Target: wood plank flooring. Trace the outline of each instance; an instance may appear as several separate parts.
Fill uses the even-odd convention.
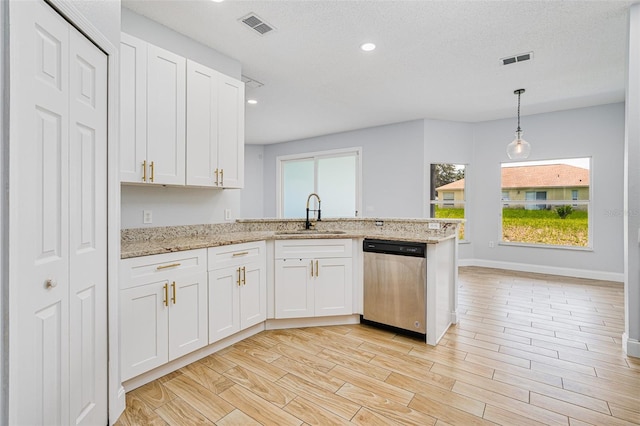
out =
[[[459,297],[460,322],[450,329],[437,347],[430,347],[415,339],[360,325],[265,331],[133,391],[127,394],[127,407],[117,425],[392,425],[472,425],[491,424],[514,425],[640,425],[640,360],[624,356],[620,341],[624,325],[623,284],[473,267],[460,268]]]

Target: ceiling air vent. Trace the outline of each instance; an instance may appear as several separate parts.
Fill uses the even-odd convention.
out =
[[[501,60],[502,65],[507,65],[515,63],[527,61],[532,59],[533,55],[533,52],[527,52],[529,53],[525,53],[511,56],[499,59]]]
[[[240,17],[240,21],[261,35],[264,35],[276,29],[274,27],[263,20],[253,13],[251,13],[241,18]]]

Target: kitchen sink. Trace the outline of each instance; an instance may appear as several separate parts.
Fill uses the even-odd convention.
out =
[[[308,229],[310,230],[304,229],[299,229],[297,230],[276,231],[274,235],[329,235],[344,234],[346,231],[332,230],[322,230]]]

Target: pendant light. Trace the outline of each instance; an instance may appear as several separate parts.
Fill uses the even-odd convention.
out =
[[[520,98],[521,94],[525,92],[525,89],[518,89],[513,92],[518,96],[518,106],[517,113],[518,123],[516,133],[515,132],[516,137],[507,147],[507,154],[510,159],[525,159],[529,156],[531,149],[530,144],[522,138],[523,131],[521,130],[520,123]]]

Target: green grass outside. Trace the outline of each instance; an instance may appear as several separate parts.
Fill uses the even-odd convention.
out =
[[[531,210],[508,208],[504,208],[502,223],[502,241],[568,246],[584,247],[588,246],[588,213],[584,211],[573,211],[566,219],[561,219],[554,210]],[[457,218],[464,219],[464,208],[447,208],[436,206],[435,213],[435,218]],[[460,239],[464,238],[464,223],[460,228]]]
[[[585,247],[588,246],[588,213],[584,211],[574,211],[566,218],[562,220],[554,210],[532,210],[504,208],[502,223],[502,240],[506,242],[519,242],[539,244]]]
[[[442,207],[435,205],[435,217],[438,218],[460,219],[464,219],[464,208],[450,208]],[[464,222],[459,227],[459,240],[464,240]]]

